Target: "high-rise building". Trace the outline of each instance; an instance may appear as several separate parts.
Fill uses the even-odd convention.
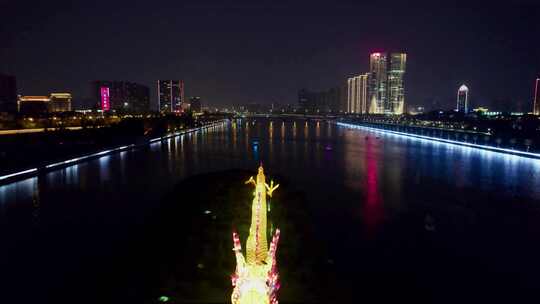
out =
[[[387,113],[387,79],[388,81],[387,72],[387,53],[372,53],[370,56],[370,61],[369,84],[368,96],[370,105],[369,106],[369,113],[380,114]]]
[[[469,102],[468,97],[469,99],[469,90],[467,86],[463,84],[459,87],[457,95],[457,104],[456,111],[464,113],[468,113]]]
[[[366,108],[368,113],[375,114],[403,114],[405,111],[405,99],[404,76],[406,68],[406,53],[390,53],[389,57],[386,53],[381,53],[377,52],[370,55],[370,69],[367,81],[368,83]]]
[[[192,112],[197,113],[202,113],[202,104],[201,99],[200,97],[192,96],[194,97],[190,97],[190,108]]]
[[[388,105],[386,111],[392,114],[403,114],[405,110],[405,104],[404,83],[403,78],[405,73],[406,65],[406,59],[407,55],[404,53],[390,53],[390,64],[388,72]]]
[[[183,108],[183,103],[185,103],[184,96],[184,80],[158,80],[157,84],[158,96],[158,107],[159,111],[164,113],[181,112]]]
[[[540,78],[537,78],[535,82],[534,96],[533,109],[533,114],[538,115],[540,115]]]
[[[72,94],[68,93],[51,93],[50,95],[49,108],[48,106],[49,112],[64,112],[71,111]]]
[[[16,80],[15,76],[0,74],[0,112],[4,111],[5,112],[10,112],[12,113],[17,112],[17,93]]]
[[[343,92],[341,87],[335,87],[325,91],[315,92],[304,89],[300,90],[298,94],[298,103],[301,111],[308,113],[336,113],[341,111],[341,106],[342,100],[346,97],[341,97],[347,92]]]
[[[112,110],[120,112],[135,113],[141,113],[149,111],[150,107],[150,91],[148,87],[137,83],[122,81],[94,81],[92,84],[92,90],[95,97],[95,101],[99,109],[106,111]]]
[[[363,114],[368,113],[368,78],[369,74],[365,74],[350,78],[348,80],[347,108],[346,112],[350,113]]]

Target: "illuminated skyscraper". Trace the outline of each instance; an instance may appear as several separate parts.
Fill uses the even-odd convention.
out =
[[[540,115],[540,78],[537,78],[535,83],[534,96],[533,110],[533,114],[538,115]]]
[[[468,87],[463,84],[459,87],[457,95],[457,104],[456,111],[464,113],[468,113],[468,105],[469,107],[468,100],[469,91]]]
[[[120,112],[145,112],[149,111],[150,98],[149,87],[136,83],[124,81],[93,81],[91,84],[93,93],[95,97],[95,102],[98,108],[104,111],[114,110]]]
[[[348,114],[349,113],[364,114],[368,113],[368,80],[369,74],[363,74],[358,76],[354,77],[348,79],[347,109]]]
[[[165,113],[178,112],[182,112],[182,104],[185,102],[184,97],[184,84],[183,80],[158,80],[157,84],[158,94],[158,105],[159,111]]]
[[[377,114],[381,114],[386,113],[385,109],[387,108],[387,83],[388,79],[387,74],[387,53],[372,53],[370,56],[370,69],[368,83],[369,81],[368,99],[369,97],[369,113]]]
[[[405,73],[406,65],[406,59],[407,55],[404,53],[391,53],[390,58],[390,67],[388,73],[388,104],[386,108],[386,113],[397,114],[403,114],[405,110],[405,104],[404,83],[403,78]]]

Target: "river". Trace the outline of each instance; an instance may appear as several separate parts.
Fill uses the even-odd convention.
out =
[[[268,175],[281,177],[307,196],[321,245],[329,249],[328,263],[332,264],[346,291],[360,302],[363,296],[384,299],[395,299],[385,293],[389,290],[420,302],[477,301],[509,299],[517,303],[534,295],[538,282],[540,247],[540,161],[521,157],[394,135],[340,127],[331,122],[256,118],[237,120],[225,126],[153,143],[145,147],[106,156],[0,187],[0,291],[0,299],[20,299],[21,303],[46,299],[59,294],[65,281],[80,279],[83,266],[98,257],[105,257],[130,235],[133,228],[142,225],[163,196],[176,184],[193,175],[236,168],[254,170],[262,162]],[[189,204],[178,196],[178,203]]]

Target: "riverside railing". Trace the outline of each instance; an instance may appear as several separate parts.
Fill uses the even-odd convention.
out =
[[[477,133],[439,129],[432,128],[428,130],[418,127],[384,123],[350,122],[335,122],[339,126],[355,129],[362,129],[408,137],[434,141],[448,144],[465,146],[497,152],[527,157],[540,159],[540,153],[530,152],[529,146],[524,143],[518,147],[526,146],[526,150],[516,148],[517,144],[513,147],[509,147],[502,145],[502,141],[488,134],[477,132]]]
[[[224,125],[229,121],[226,119],[210,122],[209,124],[195,128],[183,130],[148,140],[140,144],[131,144],[109,149],[94,153],[88,154],[58,162],[56,162],[33,168],[30,168],[0,176],[0,185],[9,183],[26,178],[59,169],[89,160],[98,158],[115,153],[131,150],[140,147],[156,142],[199,131]]]

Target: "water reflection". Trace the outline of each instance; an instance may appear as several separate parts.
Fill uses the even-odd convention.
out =
[[[217,128],[156,143],[146,147],[104,157],[0,187],[0,222],[13,238],[35,241],[38,237],[44,245],[57,236],[56,242],[49,248],[51,256],[72,251],[72,234],[55,235],[43,228],[46,224],[68,230],[76,223],[81,231],[97,237],[91,247],[108,250],[102,243],[115,244],[113,237],[137,239],[139,235],[131,235],[145,218],[158,207],[164,195],[168,194],[173,186],[186,178],[197,174],[230,169],[252,169],[260,161],[271,164],[272,172],[283,177],[300,194],[305,196],[314,219],[315,235],[324,244],[336,245],[335,251],[346,252],[349,248],[339,247],[346,243],[333,241],[339,233],[348,229],[347,240],[360,243],[358,237],[377,239],[408,212],[418,214],[420,230],[427,213],[436,221],[436,237],[443,234],[446,225],[461,225],[464,217],[473,213],[488,217],[497,213],[500,206],[490,205],[494,199],[514,204],[509,197],[520,196],[519,204],[511,205],[511,220],[522,218],[530,219],[519,232],[512,231],[507,235],[519,235],[517,242],[526,234],[535,234],[540,219],[536,211],[540,198],[540,161],[466,148],[367,131],[342,129],[327,123],[301,120],[273,121],[258,119],[255,128],[251,119],[234,122],[230,128]],[[506,226],[507,221],[501,221],[494,227],[507,233]],[[251,143],[256,135],[261,144],[256,148]],[[71,264],[55,263],[55,267],[69,268]],[[491,235],[492,227],[482,226],[482,230]],[[17,242],[8,243],[17,255]],[[459,196],[466,197],[467,205],[460,204]],[[92,260],[92,253],[87,254],[80,260]],[[65,219],[79,219],[73,215],[86,219],[79,222]],[[83,256],[86,251],[81,249],[76,253]],[[23,265],[26,260],[20,259],[17,264]],[[178,198],[178,203],[187,203],[182,198]],[[498,213],[505,215],[507,208]],[[332,149],[325,149],[325,145],[330,145]],[[30,228],[24,233],[22,227]],[[336,265],[341,262],[338,255]],[[534,207],[523,211],[529,205]]]
[[[110,179],[111,175],[110,168],[110,162],[111,156],[107,155],[107,156],[100,157],[98,161],[99,167],[99,179],[102,184],[103,185],[107,183]]]
[[[0,186],[0,207],[8,207],[4,204],[11,202],[25,202],[32,201],[35,199],[40,200],[40,192],[38,186],[38,177],[33,177],[27,179],[6,185]]]
[[[379,189],[379,174],[378,170],[379,158],[379,153],[375,150],[373,140],[366,140],[366,151],[364,160],[366,169],[364,182],[365,201],[363,205],[363,219],[367,235],[372,236],[375,232],[377,227],[381,220],[383,215],[382,198],[382,193]]]

